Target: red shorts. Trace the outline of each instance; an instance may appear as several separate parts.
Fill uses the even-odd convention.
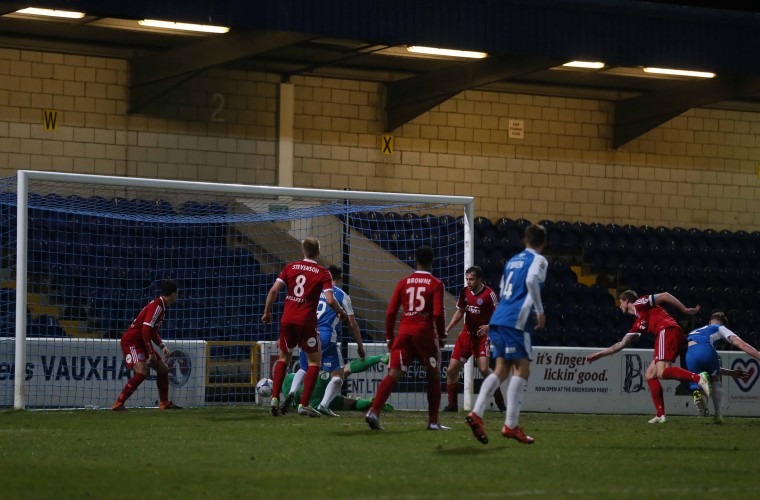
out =
[[[134,365],[141,362],[146,363],[148,359],[148,351],[143,343],[144,342],[126,342],[123,340],[120,341],[120,346],[128,369],[132,369]]]
[[[393,369],[405,371],[412,363],[416,359],[424,366],[429,369],[440,370],[440,351],[437,337],[432,332],[429,334],[421,334],[413,335],[401,334],[396,337],[392,346],[389,367]]]
[[[472,335],[465,329],[462,330],[456,341],[451,357],[452,359],[456,359],[462,362],[466,362],[471,355],[477,358],[484,357],[490,357],[491,350],[489,337],[486,335],[482,336]]]
[[[307,353],[321,352],[320,338],[318,329],[314,326],[310,327],[303,325],[288,323],[281,323],[280,328],[279,346],[282,352],[291,352],[295,347],[299,347],[303,351]]]
[[[663,330],[658,333],[655,338],[654,353],[654,362],[664,361],[675,362],[677,356],[683,352],[686,347],[686,338],[683,330],[679,327],[671,327]]]

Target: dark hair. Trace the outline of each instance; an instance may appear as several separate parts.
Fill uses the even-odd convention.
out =
[[[418,265],[424,266],[428,266],[432,265],[434,258],[434,254],[433,250],[430,246],[424,245],[417,248],[416,253],[416,261]]]
[[[714,320],[718,320],[723,326],[727,326],[728,322],[726,314],[720,311],[716,311],[712,313],[710,317],[710,321]]]
[[[525,239],[530,246],[535,248],[543,245],[546,241],[546,229],[541,225],[536,224],[532,224],[525,228],[524,233]]]
[[[170,296],[178,290],[178,286],[175,280],[167,279],[169,280],[164,280],[161,284],[161,296]]]
[[[481,279],[483,275],[482,273],[482,269],[478,266],[472,266],[465,270],[465,275],[470,274],[474,274],[476,279]]]
[[[632,290],[626,290],[620,294],[620,299],[622,300],[626,300],[630,302],[635,302],[638,298],[638,296],[636,292]]]
[[[338,280],[342,278],[342,269],[336,265],[330,265],[328,268],[333,280]]]

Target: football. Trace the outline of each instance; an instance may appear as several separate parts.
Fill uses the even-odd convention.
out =
[[[260,397],[269,397],[272,395],[273,385],[273,381],[268,378],[263,378],[257,382],[256,387],[257,392]]]

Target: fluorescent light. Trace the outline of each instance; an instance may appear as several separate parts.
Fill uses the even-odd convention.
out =
[[[443,56],[468,58],[481,59],[487,57],[487,53],[470,51],[466,51],[419,46],[408,46],[407,51],[414,53]]]
[[[137,22],[142,26],[179,30],[188,31],[195,31],[213,33],[227,33],[230,28],[228,27],[182,23],[149,19],[145,19]]]
[[[58,10],[31,7],[16,11],[15,14],[21,14],[42,16],[67,18],[74,19],[83,18],[86,13],[72,11]]]
[[[567,67],[583,68],[592,69],[600,69],[604,67],[606,63],[601,62],[577,61],[572,61],[561,65]]]
[[[670,69],[666,68],[646,67],[642,70],[647,73],[670,75],[703,78],[712,78],[716,76],[716,73],[686,70]]]

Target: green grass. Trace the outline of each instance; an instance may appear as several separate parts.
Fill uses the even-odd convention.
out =
[[[148,409],[119,414],[105,411],[0,412],[0,494],[3,499],[28,498],[389,498],[476,498],[527,497],[564,498],[738,498],[755,496],[760,442],[760,419],[727,418],[724,426],[713,425],[711,419],[672,417],[666,425],[648,425],[648,416],[523,414],[520,422],[537,443],[528,446],[500,437],[502,418],[498,413],[486,413],[486,426],[491,442],[484,446],[475,440],[463,422],[464,413],[442,415],[441,422],[454,428],[449,432],[427,432],[424,413],[401,412],[382,414],[383,432],[370,431],[359,412],[344,412],[340,419],[311,419],[292,414],[279,418],[272,418],[264,408],[224,407],[165,412]]]

